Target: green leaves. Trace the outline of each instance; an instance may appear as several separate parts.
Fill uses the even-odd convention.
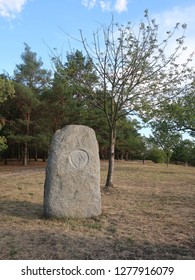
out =
[[[8,78],[4,75],[0,75],[0,105],[4,103],[7,99],[12,98],[14,98],[13,97],[15,93],[14,87],[12,81],[7,79]],[[0,136],[0,152],[1,152],[7,149],[7,141],[5,137],[4,136]],[[0,132],[5,123],[5,119],[0,115]]]
[[[24,53],[21,55],[22,63],[17,65],[16,64],[16,68],[14,72],[15,78],[16,81],[25,85],[35,92],[39,93],[45,88],[50,85],[51,71],[47,71],[46,69],[42,68],[43,64],[42,60],[37,58],[37,54],[34,52],[32,52],[30,47],[26,44],[25,45]]]
[[[183,94],[177,97],[170,101],[168,100],[161,104],[160,108],[156,111],[160,119],[164,119],[164,115],[166,118],[173,130],[177,131],[188,132],[193,136],[195,132],[195,92],[193,87],[188,88]]]
[[[172,127],[167,121],[163,120],[158,120],[157,118],[157,120],[152,122],[151,124],[152,128],[153,137],[150,137],[150,140],[159,147],[161,147],[167,156],[167,166],[169,163],[170,157],[174,148],[179,142],[181,139],[181,135],[173,130]]]
[[[0,136],[0,153],[5,150],[7,149],[7,141],[5,137],[4,136]]]
[[[175,162],[176,161],[184,162],[186,165],[191,163],[194,164],[195,162],[195,142],[192,141],[188,139],[181,141],[174,147],[173,152],[172,158]]]
[[[0,104],[7,100],[8,98],[12,98],[13,97],[15,92],[14,88],[13,83],[12,81],[7,79],[2,74],[0,77]]]

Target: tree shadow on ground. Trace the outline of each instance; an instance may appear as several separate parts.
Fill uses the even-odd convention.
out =
[[[0,212],[2,217],[8,219],[9,216],[22,218],[25,223],[32,220],[39,220],[39,223],[29,222],[26,228],[17,219],[13,227],[12,220],[0,228],[0,259],[50,259],[55,260],[64,259],[105,260],[124,260],[155,259],[195,259],[195,244],[194,240],[188,240],[184,243],[176,244],[174,242],[153,244],[152,242],[144,241],[138,241],[114,235],[109,232],[103,232],[96,230],[90,232],[82,231],[76,223],[74,229],[68,229],[66,221],[60,220],[47,220],[43,219],[43,208],[41,204],[25,201],[19,201],[1,200],[0,205]]]
[[[76,231],[63,233],[46,230],[13,230],[3,229],[0,233],[0,243],[1,247],[0,254],[0,259],[41,259],[60,260],[64,259],[69,260],[135,260],[157,260],[184,259],[195,259],[195,249],[189,244],[182,244],[178,245],[170,244],[154,244],[147,242],[137,242],[123,238],[119,239],[108,236],[85,236],[81,233]]]
[[[4,215],[12,216],[17,217],[32,219],[36,219],[41,217],[43,213],[43,206],[40,204],[35,203],[27,201],[17,201],[5,200],[1,200],[0,203],[0,213]]]

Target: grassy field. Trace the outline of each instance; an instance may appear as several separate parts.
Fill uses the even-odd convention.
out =
[[[37,165],[33,164],[26,168],[12,165],[0,166],[0,259],[195,259],[195,251],[195,168],[171,165],[167,169],[166,165],[157,165],[150,163],[142,164],[138,162],[116,162],[114,179],[115,185],[109,192],[105,192],[102,187],[102,215],[96,218],[84,219],[44,219],[42,212],[43,198],[44,168],[42,164]],[[101,182],[102,186],[105,181],[107,166],[107,162],[101,162]]]

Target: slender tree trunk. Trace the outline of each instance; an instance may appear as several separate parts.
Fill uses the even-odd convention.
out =
[[[109,150],[108,167],[107,179],[106,182],[105,189],[107,189],[108,190],[112,185],[113,187],[113,178],[114,168],[115,152],[115,147],[116,133],[116,129],[115,127],[110,129],[110,133]]]
[[[145,152],[143,155],[143,160],[142,161],[144,166],[145,162]]]
[[[45,162],[47,157],[47,153],[45,151],[43,152],[42,161]]]
[[[167,152],[167,168],[169,165],[169,154]]]
[[[7,165],[8,163],[7,159],[8,155],[7,156],[7,151],[5,151],[4,154],[4,164]]]
[[[37,150],[38,149],[34,148],[34,158],[36,163],[38,161],[38,157]]]
[[[23,165],[26,166],[28,165],[28,146],[26,141],[24,144],[24,150],[23,161]]]
[[[24,143],[24,150],[23,161],[23,165],[27,166],[28,164],[28,143],[26,140]],[[29,136],[30,126],[30,115],[31,111],[30,109],[28,113],[27,111],[26,118],[26,136]]]
[[[18,143],[17,148],[17,161],[20,161],[21,159],[22,152],[21,151],[21,143]]]
[[[130,152],[126,151],[125,156],[125,160],[128,161],[129,159],[129,153]]]

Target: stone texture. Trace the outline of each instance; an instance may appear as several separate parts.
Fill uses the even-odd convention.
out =
[[[96,216],[101,214],[100,174],[100,167],[98,143],[97,142],[94,130],[86,126],[74,125],[68,125],[55,133],[52,139],[46,170],[46,176],[44,190],[44,214],[48,217],[79,217],[83,218]]]

